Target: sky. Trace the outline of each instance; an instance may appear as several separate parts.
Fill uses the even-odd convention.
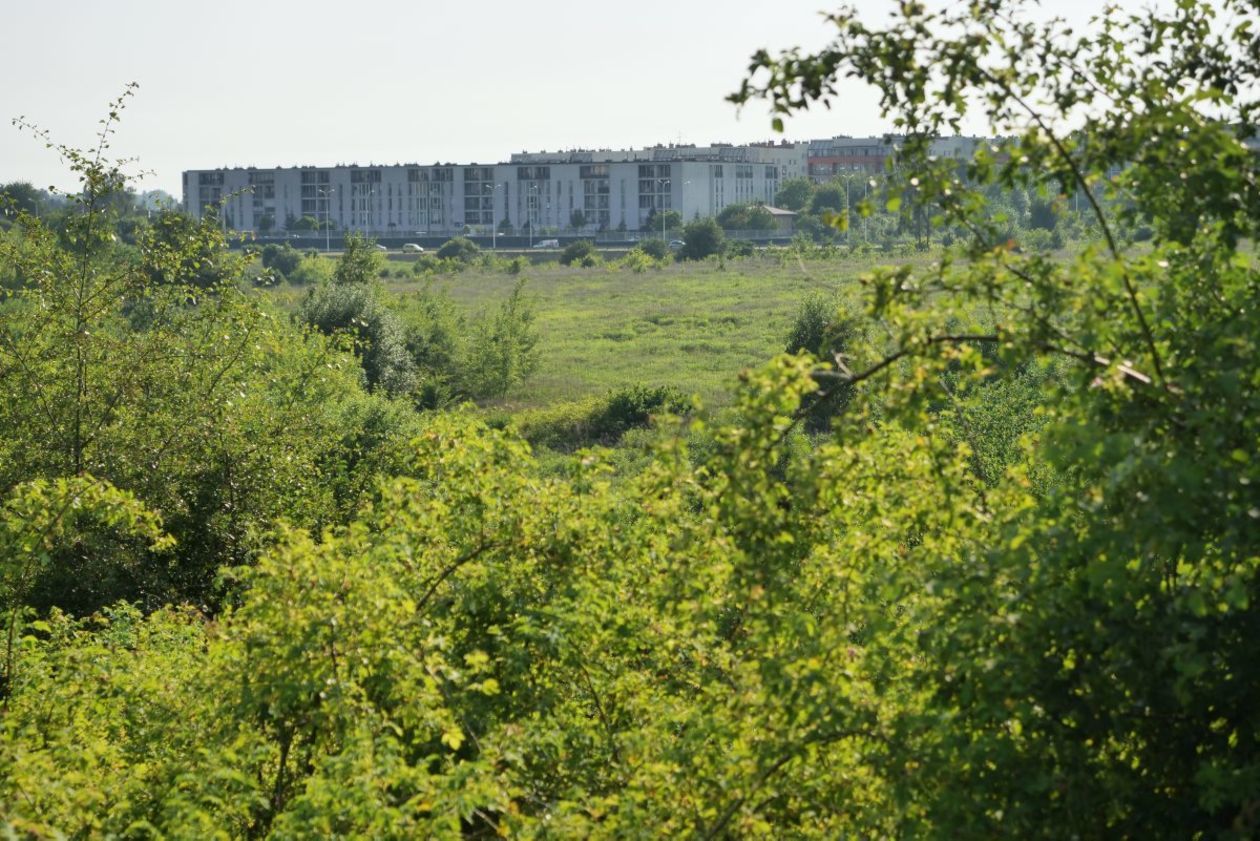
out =
[[[819,108],[788,121],[783,136],[773,135],[763,102],[738,110],[723,98],[737,88],[755,49],[821,48],[830,35],[820,13],[834,6],[826,0],[640,0],[622,5],[575,0],[461,1],[218,0],[212,4],[177,0],[0,0],[7,80],[0,88],[0,183],[22,179],[43,187],[73,188],[75,179],[39,139],[10,125],[19,116],[49,131],[55,141],[77,147],[90,146],[109,103],[132,81],[140,87],[129,102],[110,151],[117,157],[138,158],[139,189],[163,189],[179,197],[182,170],[213,167],[502,161],[514,152],[577,148],[621,148],[672,142],[705,143],[878,134],[890,129],[878,113],[876,92],[856,84],[844,88],[830,111]],[[1055,12],[1083,16],[1098,5],[1084,0],[1056,0]],[[859,9],[877,19],[893,7],[892,0],[858,0]]]

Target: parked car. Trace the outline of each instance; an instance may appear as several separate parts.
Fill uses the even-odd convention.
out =
[[[377,244],[375,247],[378,251],[387,253],[389,249],[383,245]]]
[[[424,252],[424,248],[418,244],[414,243],[406,243],[402,245],[401,251],[405,253],[420,253]]]
[[[544,239],[534,244],[533,248],[537,249],[540,248],[559,248],[559,241],[556,239]]]
[[[681,248],[685,246],[685,241],[679,239],[676,239],[669,241],[668,246],[672,249],[677,249]]]

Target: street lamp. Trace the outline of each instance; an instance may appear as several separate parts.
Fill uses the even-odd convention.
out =
[[[666,224],[664,202],[662,198],[660,211],[662,231],[662,242],[666,242]],[[658,178],[657,180],[658,186],[662,188],[671,184],[671,180],[668,178]],[[663,189],[657,191],[663,193]]]
[[[527,219],[529,227],[529,247],[533,248],[534,218],[533,209],[530,200],[530,194],[537,195],[538,187],[537,183],[531,183],[527,188]]]
[[[324,215],[324,224],[326,236],[326,253],[330,251],[330,225],[331,205],[328,196],[336,191],[336,188],[328,187],[330,188],[317,188],[317,193],[324,197],[325,210]]]

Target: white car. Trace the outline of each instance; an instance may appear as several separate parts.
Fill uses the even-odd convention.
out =
[[[401,251],[405,253],[420,253],[424,252],[424,248],[418,244],[414,243],[406,243],[401,246]]]
[[[559,248],[559,241],[555,239],[545,239],[539,241],[532,246],[536,249],[549,248]]]

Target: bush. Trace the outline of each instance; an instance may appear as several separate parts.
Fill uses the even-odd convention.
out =
[[[587,262],[589,258],[598,257],[598,253],[595,248],[595,244],[590,240],[578,240],[571,243],[564,248],[559,258],[559,264],[569,266],[575,263],[585,266],[593,265]]]
[[[474,261],[479,255],[481,251],[480,247],[467,237],[457,236],[444,243],[436,252],[436,256],[441,259],[457,260],[466,263]]]
[[[807,352],[826,363],[831,364],[835,357],[852,353],[854,341],[860,337],[860,327],[858,319],[846,311],[835,297],[817,293],[807,297],[802,303],[790,329],[784,349],[791,354]],[[845,408],[852,398],[852,386],[838,384],[830,386],[830,391],[807,416],[807,426],[817,432],[828,428],[832,417]]]
[[[658,386],[652,387],[639,384],[612,392],[608,397],[604,408],[593,417],[591,428],[593,434],[600,439],[617,439],[630,428],[646,425],[653,414],[678,413],[690,407],[690,402],[680,390],[672,386]]]
[[[641,273],[650,268],[656,267],[659,263],[638,247],[629,251],[618,263],[619,267],[627,269],[636,273]]]
[[[590,397],[578,401],[563,403],[518,413],[502,418],[498,425],[514,423],[522,437],[534,445],[567,452],[594,445],[613,446],[630,430],[648,426],[653,416],[668,413],[681,413],[690,408],[690,402],[680,390],[671,386],[651,387],[639,384],[610,392],[602,398]]]
[[[392,395],[405,394],[415,385],[415,365],[407,346],[405,330],[398,316],[379,302],[377,290],[372,286],[356,283],[322,284],[308,294],[300,309],[300,320],[327,335],[347,334],[355,338],[355,353],[360,359],[368,386]]]
[[[678,255],[680,259],[689,260],[702,260],[721,251],[725,233],[713,218],[705,218],[688,223],[683,230],[684,245],[679,251]]]
[[[288,243],[282,244],[266,244],[261,251],[261,262],[264,268],[271,269],[286,279],[292,272],[296,270],[301,260],[302,255]]]
[[[296,268],[286,275],[288,282],[295,285],[315,285],[331,281],[334,273],[334,266],[332,261],[318,256],[308,256],[301,258]]]
[[[724,251],[725,256],[735,258],[739,258],[752,256],[755,252],[755,248],[752,242],[747,240],[726,240]]]
[[[656,260],[665,260],[671,256],[671,252],[666,241],[659,239],[649,239],[640,243],[639,248],[646,254]]]
[[[517,281],[511,294],[493,317],[483,318],[476,326],[469,343],[461,370],[460,383],[462,392],[473,398],[501,397],[512,386],[528,377],[537,366],[537,333],[533,326],[534,312],[523,294],[524,279]]]

